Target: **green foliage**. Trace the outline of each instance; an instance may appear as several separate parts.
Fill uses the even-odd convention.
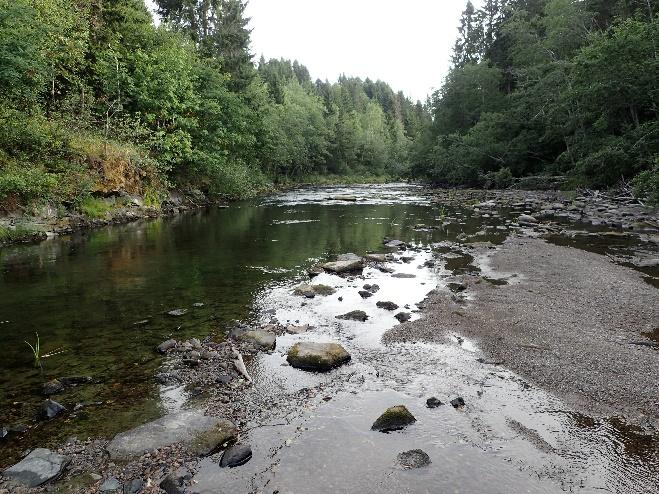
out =
[[[111,204],[102,199],[89,196],[82,199],[78,205],[79,211],[89,218],[98,219],[107,217],[107,213],[113,208]]]
[[[494,177],[494,183],[496,187],[500,189],[504,189],[510,187],[513,183],[514,179],[511,170],[507,167],[502,167],[499,171],[495,172]]]
[[[636,196],[645,200],[651,204],[659,204],[659,159],[657,159],[655,166],[651,169],[643,171],[634,178],[632,182],[634,192]]]

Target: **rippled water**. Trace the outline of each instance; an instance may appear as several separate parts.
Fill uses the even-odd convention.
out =
[[[265,322],[272,308],[281,323],[311,324],[315,328],[304,335],[279,337],[275,353],[262,354],[249,365],[257,386],[247,398],[272,409],[271,424],[252,423],[247,437],[254,450],[254,460],[239,469],[220,470],[214,457],[203,462],[194,492],[262,492],[622,492],[651,492],[657,484],[657,440],[619,422],[592,419],[574,413],[557,399],[503,368],[479,362],[478,346],[454,334],[444,345],[382,344],[381,335],[396,324],[395,313],[376,308],[376,301],[391,300],[417,318],[416,307],[431,289],[449,290],[452,273],[477,272],[491,283],[502,284],[511,273],[495,273],[480,259],[451,251],[451,246],[437,243],[463,238],[500,243],[509,233],[507,215],[479,217],[469,211],[432,205],[421,188],[403,185],[303,188],[262,200],[177,217],[50,240],[37,246],[0,249],[0,331],[6,351],[0,365],[0,424],[37,426],[34,416],[44,380],[71,375],[91,375],[95,383],[74,388],[56,398],[71,409],[79,402],[102,402],[28,431],[24,437],[0,445],[7,453],[2,460],[31,445],[46,446],[73,434],[107,437],[182,405],[181,389],[161,389],[152,379],[162,360],[152,350],[163,339],[212,336],[221,340],[225,327],[234,319]],[[291,289],[306,278],[305,269],[338,253],[382,252],[384,236],[414,243],[419,248],[399,256],[388,266],[398,273],[414,274],[415,278],[396,278],[369,267],[360,279],[321,274],[315,281],[337,288],[336,295],[303,301]],[[284,365],[287,347],[300,340],[339,341],[353,354],[353,363],[324,376],[305,373]],[[403,433],[373,434],[369,425],[386,407],[405,403],[419,421]],[[397,453],[422,447],[434,462],[424,471],[404,471],[394,465]],[[63,346],[66,352],[45,360],[43,375],[32,367],[27,344],[38,330],[45,352]],[[469,404],[462,412],[446,406],[431,411],[424,406],[426,397],[435,395],[444,402],[460,394]],[[309,389],[319,393],[308,408],[287,411],[287,400]],[[355,309],[365,310],[371,318],[365,323],[336,320],[335,316]],[[382,286],[376,296],[363,301],[356,291],[366,282]],[[431,246],[444,253],[447,263],[429,267]],[[181,318],[166,315],[176,307],[190,310]],[[616,253],[617,244],[609,241],[601,251]],[[593,248],[592,244],[570,240],[575,246]]]

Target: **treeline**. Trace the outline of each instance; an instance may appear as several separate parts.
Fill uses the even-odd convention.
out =
[[[409,168],[413,143],[430,123],[428,112],[382,82],[341,77],[336,84],[313,80],[304,65],[284,60],[253,61],[244,1],[238,0],[157,0],[160,23],[157,27],[143,0],[0,0],[0,209],[10,210],[45,198],[71,208],[85,203],[88,197],[124,192],[143,195],[148,203],[158,204],[169,187],[190,187],[214,196],[245,197],[255,194],[272,182],[303,179],[315,175],[399,176]]]
[[[659,188],[659,148],[657,35],[659,25],[655,17],[658,10],[657,0],[486,0],[479,11],[469,2],[461,20],[450,73],[441,88],[432,95],[428,106],[434,121],[418,144],[413,174],[438,184],[507,186],[513,178],[536,174],[566,175],[572,185],[607,187],[634,177],[638,192],[656,195]]]

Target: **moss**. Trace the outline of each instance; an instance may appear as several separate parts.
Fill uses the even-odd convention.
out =
[[[417,421],[415,418],[404,405],[399,405],[387,409],[374,423],[371,428],[373,430],[384,432],[399,430]]]

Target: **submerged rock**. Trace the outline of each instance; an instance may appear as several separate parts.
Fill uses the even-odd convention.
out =
[[[374,296],[372,295],[374,294],[369,291],[365,290],[361,290],[357,293],[364,299],[368,298]]]
[[[118,480],[114,477],[110,477],[104,481],[99,488],[99,492],[105,492],[107,493],[118,492],[121,487],[121,485]]]
[[[348,362],[351,358],[350,354],[340,345],[336,343],[323,343],[301,342],[295,344],[289,351],[287,357],[288,363],[293,367],[309,371],[326,372],[334,368],[342,365]]]
[[[124,494],[137,494],[143,490],[144,486],[144,481],[140,478],[135,478],[128,482],[124,487]]]
[[[409,321],[411,318],[411,314],[407,312],[398,312],[394,317],[401,323]]]
[[[169,315],[175,317],[177,317],[185,315],[188,311],[188,309],[180,308],[179,309],[175,309],[168,312],[166,313]]]
[[[369,317],[364,311],[360,310],[355,310],[342,315],[336,316],[337,319],[348,320],[352,320],[361,322],[365,322]]]
[[[406,243],[402,241],[394,239],[395,240],[385,239],[384,238],[383,244],[384,242],[385,247],[392,248],[402,248],[406,247]]]
[[[371,429],[376,431],[385,432],[400,430],[417,421],[415,418],[404,405],[399,405],[397,406],[391,407],[384,412],[372,425]]]
[[[432,398],[427,399],[426,404],[427,408],[436,408],[443,405],[443,404],[439,399],[435,397],[430,397]]]
[[[250,445],[238,444],[227,449],[223,454],[220,463],[220,467],[224,467],[233,468],[247,463],[252,457],[252,451]]]
[[[311,325],[305,324],[307,325],[302,325],[298,326],[294,325],[290,325],[286,327],[286,332],[290,334],[301,334],[306,332],[311,329]]]
[[[127,459],[143,455],[144,453],[176,443],[183,442],[192,452],[201,453],[217,448],[220,444],[236,437],[236,430],[234,425],[229,421],[203,415],[197,411],[185,410],[168,415],[125,432],[116,435],[108,445],[107,449],[112,459]],[[212,442],[209,438],[217,433]],[[214,440],[216,445],[210,445]]]
[[[394,278],[403,279],[409,279],[416,278],[416,276],[415,274],[405,273],[396,273],[392,274],[393,279]]]
[[[373,294],[378,292],[380,288],[379,285],[375,284],[365,284],[363,287],[364,290],[368,291]]]
[[[26,457],[18,463],[3,471],[2,475],[7,478],[11,479],[28,487],[36,487],[60,476],[70,459],[44,448],[37,448]]]
[[[413,449],[415,450],[406,451],[399,454],[397,458],[399,465],[406,469],[410,469],[419,468],[427,466],[431,464],[431,460],[427,453],[419,449]]]
[[[333,294],[337,291],[332,287],[327,285],[319,284],[313,285],[304,283],[295,288],[294,293],[296,295],[304,296],[308,298],[313,298],[317,295],[328,296]]]
[[[377,307],[383,309],[391,311],[398,309],[399,307],[398,305],[392,302],[388,301],[378,301],[376,304]]]
[[[66,410],[66,408],[57,402],[49,399],[43,402],[40,408],[40,417],[45,420],[49,420],[54,418]]]
[[[275,349],[276,345],[276,335],[270,332],[262,330],[251,330],[241,333],[236,337],[241,341],[249,342],[263,349],[271,351]]]

